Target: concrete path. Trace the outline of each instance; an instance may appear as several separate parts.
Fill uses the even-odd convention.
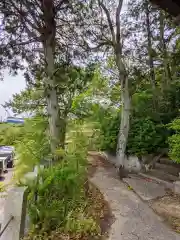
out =
[[[6,199],[6,198],[8,191],[11,189],[11,185],[10,187],[9,184],[10,184],[13,177],[13,170],[12,168],[8,169],[8,173],[4,174],[4,179],[0,181],[2,184],[2,181],[5,186],[8,185],[8,187],[6,188],[6,192],[0,192],[0,223],[1,225],[4,215],[4,206]]]
[[[177,234],[171,231],[153,211],[148,205],[141,200],[132,190],[128,190],[127,185],[117,179],[114,174],[113,169],[105,169],[102,167],[98,167],[96,172],[91,180],[100,190],[104,194],[105,198],[109,203],[113,214],[115,218],[115,220],[111,227],[109,234],[109,240],[165,240],[180,240],[180,235]]]
[[[128,185],[132,187],[135,192],[136,192],[138,196],[145,201],[149,201],[155,199],[159,197],[162,197],[166,195],[165,185],[164,187],[162,184],[158,184],[157,182],[144,178],[141,176],[136,175],[132,175],[131,178],[125,178],[122,180],[128,184]]]

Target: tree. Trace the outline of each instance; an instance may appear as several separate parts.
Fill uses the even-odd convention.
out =
[[[148,46],[149,63],[150,74],[150,78],[153,90],[154,88],[155,90],[156,82],[155,76],[154,63],[153,53],[152,42],[152,35],[151,31],[150,16],[150,6],[149,1],[145,0],[143,6],[145,11],[146,23],[147,38]]]
[[[59,112],[57,94],[55,75],[57,70],[55,64],[59,52],[66,55],[67,49],[70,49],[71,55],[75,52],[79,52],[75,48],[73,44],[75,44],[74,40],[80,32],[73,30],[74,22],[80,22],[84,13],[83,11],[78,12],[83,6],[78,2],[72,2],[65,0],[45,0],[41,1],[39,0],[13,1],[10,0],[6,1],[1,1],[0,6],[0,12],[3,18],[2,22],[1,47],[1,51],[3,59],[6,57],[10,63],[11,58],[13,63],[16,56],[18,60],[22,59],[28,62],[28,64],[40,62],[44,67],[46,75],[43,79],[46,96],[47,108],[49,123],[49,131],[52,153],[54,153],[59,141],[59,133],[60,135],[59,126]],[[16,68],[19,67],[16,60]]]
[[[168,85],[171,79],[171,73],[170,66],[168,62],[168,58],[167,45],[165,37],[165,14],[161,9],[159,12],[159,24],[160,40],[160,45],[162,54],[164,70],[164,81],[166,86]]]
[[[84,109],[79,109],[81,108],[80,103],[75,109],[74,102],[80,102],[78,99],[81,94],[89,90],[92,85],[95,73],[95,64],[90,64],[86,67],[79,67],[72,64],[66,65],[68,64],[60,63],[55,65],[58,70],[55,75],[55,79],[57,95],[58,106],[59,114],[59,132],[60,130],[59,139],[59,143],[60,147],[64,148],[65,144],[66,127],[68,118],[70,114],[80,117],[80,115],[86,115]],[[28,76],[30,84],[27,88],[20,93],[13,96],[13,99],[6,103],[5,107],[11,108],[14,112],[20,114],[26,112],[30,113],[31,115],[35,115],[40,114],[46,116],[48,115],[47,108],[46,97],[43,90],[43,69],[39,66],[38,70],[32,70],[32,74]],[[84,97],[81,101],[81,103],[84,99]]]
[[[94,23],[94,27],[92,30],[92,35],[91,39],[96,45],[96,49],[99,47],[105,47],[106,50],[111,49],[113,53],[114,58],[118,72],[118,76],[119,82],[121,86],[120,90],[121,92],[121,120],[119,128],[119,134],[117,146],[117,156],[120,162],[120,165],[124,165],[125,153],[128,137],[129,128],[130,112],[130,102],[129,87],[128,74],[128,70],[126,66],[125,57],[123,50],[123,36],[121,30],[121,19],[120,15],[122,10],[123,0],[119,0],[118,2],[114,1],[99,0],[94,2],[94,6],[93,4],[92,7],[93,14],[95,18]],[[93,39],[92,39],[94,35],[96,37]],[[98,13],[98,18],[96,17]]]
[[[157,10],[153,8],[148,0],[144,0],[142,1],[136,0],[138,1],[130,1],[128,4],[128,10],[125,16],[127,19],[128,24],[126,25],[130,36],[129,36],[132,42],[131,49],[133,49],[135,53],[133,57],[136,61],[137,66],[140,62],[149,74],[149,80],[153,89],[155,90],[156,86],[155,63],[155,57],[156,53],[154,49],[154,41],[153,37],[154,29],[157,29],[157,24],[156,26],[157,20],[155,23],[154,19],[157,12]]]

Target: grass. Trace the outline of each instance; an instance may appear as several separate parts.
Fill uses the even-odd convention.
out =
[[[104,199],[103,195],[101,193],[93,184],[89,183],[88,186],[87,195],[88,203],[86,209],[84,209],[84,215],[88,217],[88,219],[92,219],[93,222],[95,222],[95,228],[92,228],[92,231],[90,235],[86,232],[82,233],[82,232],[78,234],[77,232],[75,233],[66,232],[65,229],[57,229],[49,234],[47,233],[43,233],[43,235],[39,235],[34,236],[30,235],[29,236],[24,238],[24,240],[88,240],[92,239],[97,240],[101,240],[104,235],[107,234],[108,229],[110,225],[111,215],[112,217],[111,212],[107,203]]]

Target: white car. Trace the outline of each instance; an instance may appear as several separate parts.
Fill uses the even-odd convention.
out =
[[[0,176],[4,173],[8,172],[7,171],[7,166],[8,160],[6,156],[2,157],[0,155]]]
[[[14,161],[14,147],[8,146],[0,146],[0,157],[6,157],[7,159],[7,167],[9,168],[13,167]]]

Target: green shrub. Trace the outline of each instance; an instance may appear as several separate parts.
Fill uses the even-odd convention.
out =
[[[84,193],[83,189],[84,179],[84,168],[77,165],[77,164],[72,157],[69,159],[64,160],[56,166],[47,169],[42,172],[39,177],[42,183],[34,186],[31,190],[30,196],[29,211],[32,224],[37,228],[46,231],[53,230],[58,227],[61,227],[65,225],[68,219],[67,219],[69,212],[74,211],[84,203]],[[36,201],[34,201],[34,197],[37,193],[37,197],[38,196]]]
[[[23,129],[23,138],[19,141],[17,141],[15,146],[17,159],[16,164],[15,172],[16,178],[20,178],[26,173],[33,170],[34,165],[41,163],[40,162],[40,161],[48,157],[50,150],[49,142],[47,136],[47,128],[48,124],[46,119],[40,116],[36,116],[32,118],[27,120],[26,119]]]
[[[138,156],[141,156],[145,154],[156,152],[161,149],[165,147],[165,140],[166,136],[164,134],[164,127],[161,125],[159,125],[148,118],[142,118],[138,119],[132,119],[131,124],[130,133],[129,131],[128,141],[127,152],[130,154],[134,154]]]
[[[128,154],[134,154],[138,156],[141,156],[145,154],[150,153],[156,152],[163,148],[167,147],[167,138],[169,133],[165,127],[157,122],[152,121],[149,117],[142,118],[144,117],[140,117],[138,118],[132,118],[130,122],[130,129],[128,139],[127,149],[126,150]],[[105,115],[103,120],[99,123],[100,135],[99,139],[100,143],[99,145],[101,150],[107,151],[114,154],[116,150],[117,140],[119,129],[120,121],[119,112],[113,115]]]
[[[85,234],[91,235],[98,234],[99,229],[97,223],[92,218],[87,215],[85,210],[88,204],[87,197],[85,193],[85,184],[87,180],[87,139],[82,132],[77,129],[72,133],[72,140],[68,145],[65,151],[60,150],[56,152],[60,154],[63,159],[55,165],[40,172],[38,177],[39,183],[29,186],[30,194],[29,193],[28,209],[32,227],[32,231],[31,236],[39,237],[36,239],[41,239],[41,235],[47,234],[48,236],[54,230],[60,231],[64,233]],[[31,237],[27,239],[35,239]]]
[[[168,140],[169,140],[169,156],[171,159],[172,160],[178,163],[180,163],[180,119],[178,118],[176,119],[172,122],[172,123],[168,125],[169,129],[173,131],[175,133],[171,136],[170,136]]]
[[[118,115],[112,117],[102,125],[101,131],[103,131],[102,138],[101,136],[102,142],[100,146],[102,150],[105,150],[109,152],[114,153],[116,152],[117,140],[119,130],[120,122],[119,114],[116,114]]]
[[[105,109],[101,109],[101,110],[97,116],[96,115],[95,129],[97,129],[95,133],[93,137],[96,141],[96,144],[100,150],[103,150],[114,153],[116,150],[117,139],[119,128],[120,119],[120,115],[119,110],[111,109],[112,108],[109,108]],[[98,135],[95,136],[95,134],[96,134]]]
[[[2,123],[4,124],[0,124],[0,145],[14,145],[18,142],[16,141],[21,141],[22,137],[23,139],[23,133],[24,135],[23,129],[24,129],[22,125],[16,125],[9,123]]]

